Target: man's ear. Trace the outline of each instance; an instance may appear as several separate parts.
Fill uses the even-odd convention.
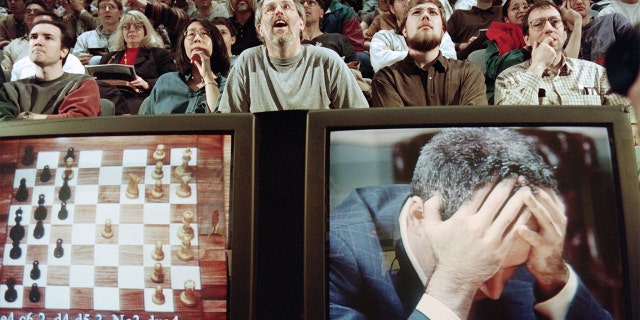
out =
[[[407,26],[403,27],[402,31],[402,35],[406,38],[407,36],[406,27]]]
[[[68,48],[61,48],[61,54],[62,52],[60,60],[62,60],[67,57],[70,51],[70,49]]]
[[[524,39],[525,43],[527,46],[531,46],[531,47],[533,46],[532,43],[529,42],[529,37],[528,35],[524,35]]]
[[[256,29],[259,36],[262,37],[261,23],[260,25],[260,23],[258,24],[257,25]]]
[[[409,202],[408,205],[407,223],[409,232],[416,234],[421,234],[423,229],[422,227],[425,222],[424,202],[419,196],[413,196],[407,200]]]

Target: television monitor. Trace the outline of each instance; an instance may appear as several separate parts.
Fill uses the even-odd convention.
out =
[[[173,115],[148,117],[103,117],[61,120],[0,122],[0,189],[3,195],[0,200],[0,319],[248,319],[252,318],[253,168],[253,139],[254,121],[251,115]]]
[[[640,213],[639,184],[628,114],[624,109],[608,107],[477,107],[456,107],[399,108],[339,111],[310,111],[308,117],[305,205],[305,256],[304,269],[305,319],[331,319],[329,304],[333,301],[336,307],[368,312],[373,317],[382,315],[389,299],[399,299],[410,312],[418,300],[399,285],[399,257],[394,250],[400,236],[398,217],[403,201],[386,207],[390,215],[378,215],[387,203],[387,195],[364,196],[361,188],[403,184],[410,184],[420,148],[435,134],[446,128],[497,127],[511,128],[523,134],[553,170],[558,182],[558,190],[566,206],[567,226],[564,250],[565,258],[596,300],[616,319],[640,319]],[[341,211],[346,220],[332,221],[334,210],[356,188],[359,194],[347,209]],[[364,221],[368,226],[359,233],[348,231],[352,225]],[[355,245],[363,238],[372,238],[371,243]],[[365,274],[362,270],[372,265],[374,270]],[[332,243],[338,248],[334,252],[328,252]],[[331,270],[335,270],[333,283],[329,278]],[[409,196],[409,188],[404,188],[405,199]],[[352,317],[363,316],[353,311]],[[422,293],[423,287],[418,287],[418,294]]]

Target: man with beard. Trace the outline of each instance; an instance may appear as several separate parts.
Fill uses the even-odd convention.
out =
[[[226,86],[221,98],[219,111],[224,112],[255,112],[301,109],[367,108],[368,104],[354,77],[344,62],[334,51],[325,48],[301,44],[304,25],[305,11],[301,3],[290,0],[263,0],[258,5],[256,12],[256,29],[265,44],[245,50],[238,58],[228,77]]]
[[[484,81],[484,76],[480,68],[472,62],[465,60],[454,60],[443,57],[440,50],[440,44],[445,31],[445,20],[442,6],[438,0],[411,0],[407,6],[400,21],[400,27],[409,47],[409,53],[405,59],[382,69],[376,73],[372,81],[372,96],[371,107],[425,106],[430,105],[487,105],[486,88]]]
[[[232,46],[232,51],[233,55],[238,55],[246,49],[257,46],[261,44],[257,34],[255,26],[256,22],[254,12],[254,8],[256,8],[256,0],[231,0],[227,1],[228,12],[232,15],[230,19],[236,30],[236,41]]]
[[[578,59],[568,58],[563,53],[563,46],[567,39],[566,22],[559,8],[550,1],[541,1],[533,4],[523,19],[523,32],[526,45],[531,46],[531,59],[506,69],[497,77],[495,87],[495,105],[630,105],[629,101],[620,95],[612,93],[604,67],[589,61]]]
[[[58,21],[37,21],[30,32],[29,41],[29,57],[36,66],[36,75],[31,78],[5,83],[0,89],[0,120],[32,120],[52,118],[68,118],[75,117],[96,116],[101,113],[98,86],[90,76],[83,74],[73,74],[64,72],[63,67],[73,43],[73,39],[68,33],[65,26]]]

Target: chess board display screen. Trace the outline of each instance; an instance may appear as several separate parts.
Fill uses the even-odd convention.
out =
[[[0,317],[18,319],[22,317],[86,319],[225,319],[227,314],[230,251],[229,212],[231,146],[232,136],[225,134],[178,134],[174,135],[141,135],[0,139],[0,188],[4,195],[0,201]]]

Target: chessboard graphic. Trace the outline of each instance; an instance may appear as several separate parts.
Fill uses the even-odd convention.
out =
[[[227,289],[227,235],[230,137],[220,135],[81,137],[1,141],[0,186],[11,191],[11,199],[0,203],[0,235],[2,267],[0,277],[0,309],[55,310],[129,311],[153,313],[191,314],[185,318],[210,318],[206,314],[225,313]],[[4,153],[11,150],[12,158]]]

